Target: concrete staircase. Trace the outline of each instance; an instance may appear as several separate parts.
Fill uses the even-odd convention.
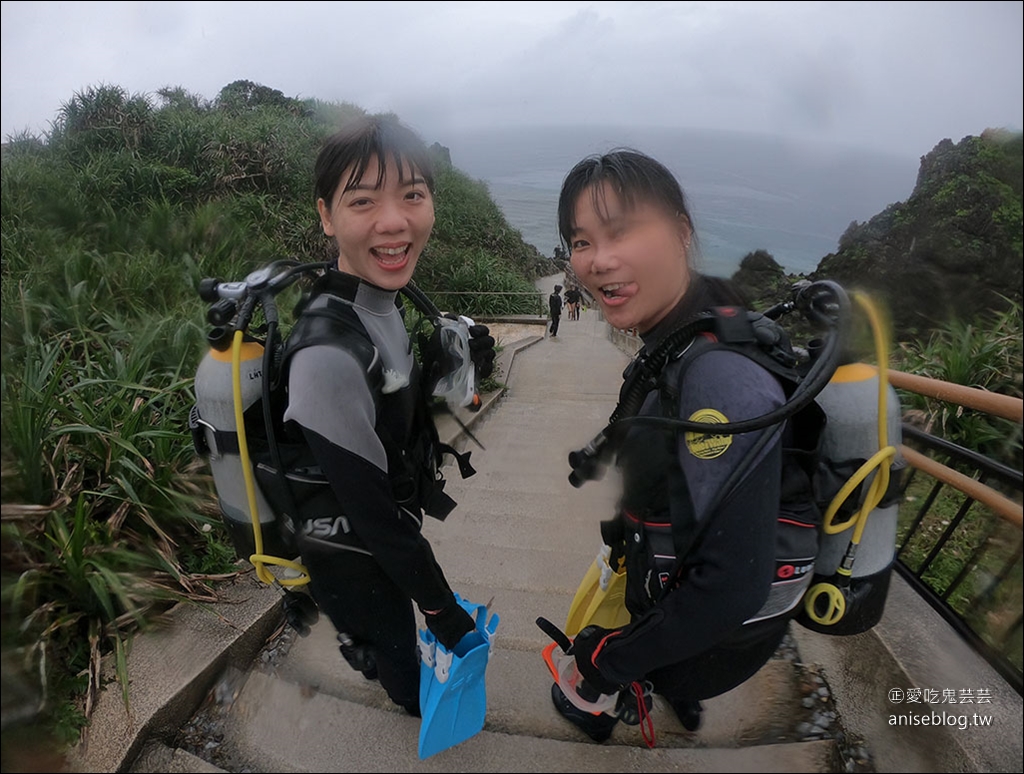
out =
[[[834,739],[839,726],[825,681],[800,662],[792,640],[756,676],[734,690],[705,703],[704,724],[697,733],[687,732],[658,696],[652,712],[657,746],[649,750],[638,728],[618,724],[610,741],[596,746],[554,710],[550,698],[551,679],[540,653],[549,640],[534,623],[541,615],[561,626],[576,588],[600,546],[598,522],[611,514],[615,493],[614,481],[591,482],[577,491],[568,482],[567,455],[599,431],[613,407],[626,356],[602,335],[603,323],[591,312],[578,322],[563,322],[558,339],[540,339],[506,365],[507,394],[471,430],[486,449],[473,452],[478,475],[463,481],[451,470],[448,489],[460,506],[443,524],[429,519],[424,529],[452,586],[467,599],[490,605],[502,618],[488,672],[488,715],[484,731],[461,745],[420,762],[416,752],[419,723],[392,704],[376,682],[368,682],[341,659],[331,624],[323,619],[306,639],[287,631],[275,638],[247,674],[238,672],[217,691],[221,701],[207,704],[205,723],[218,729],[216,744],[194,751],[230,771],[760,771],[817,772],[842,770],[841,748]],[[183,751],[150,750],[132,770],[163,770],[190,760]]]
[[[685,731],[658,698],[652,713],[657,737],[656,747],[648,751],[638,729],[619,725],[608,743],[596,746],[556,713],[549,700],[550,679],[540,656],[543,640],[519,650],[498,639],[488,674],[488,718],[483,733],[424,762],[415,754],[419,722],[393,706],[380,688],[339,664],[332,631],[320,626],[320,631],[294,644],[285,661],[275,669],[252,671],[236,700],[223,713],[224,740],[216,757],[231,771],[560,771],[771,771],[818,772],[839,770],[839,749],[832,740],[799,741],[798,725],[811,713],[801,705],[806,675],[789,660],[771,660],[755,677],[732,692],[706,703],[706,722],[697,734]]]

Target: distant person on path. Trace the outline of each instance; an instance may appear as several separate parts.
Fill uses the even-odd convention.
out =
[[[557,337],[563,302],[561,295],[562,286],[555,284],[553,293],[549,297],[549,310],[551,319],[550,328],[550,334],[552,338]]]
[[[572,321],[578,321],[579,317],[579,307],[581,299],[580,291],[575,286],[571,286],[566,290],[565,297],[566,305],[568,309],[569,319]]]
[[[284,415],[287,437],[301,449],[310,471],[322,471],[322,479],[294,518],[302,564],[309,570],[311,595],[338,631],[343,656],[368,679],[378,679],[392,701],[418,717],[420,672],[414,603],[424,615],[426,626],[449,649],[476,626],[469,614],[459,605],[420,527],[425,513],[443,518],[455,504],[433,485],[440,452],[427,403],[432,385],[414,356],[396,295],[410,280],[434,226],[434,181],[428,149],[412,131],[390,118],[369,117],[352,122],[325,142],[314,165],[317,206],[324,234],[335,242],[338,262],[316,284],[295,325],[314,339],[287,360],[288,404]],[[484,325],[470,329],[472,357],[482,377],[493,368],[494,341]]]
[[[612,567],[624,555],[630,624],[614,630],[588,625],[575,638],[571,651],[584,682],[598,693],[629,699],[628,686],[649,681],[690,731],[699,728],[702,700],[722,694],[748,679],[774,654],[793,612],[766,607],[775,573],[777,519],[780,514],[781,446],[778,435],[765,437],[764,447],[747,454],[767,430],[732,436],[680,432],[636,423],[615,450],[623,490],[601,534],[612,544]],[[652,352],[674,328],[711,306],[742,306],[742,298],[723,280],[703,276],[694,268],[695,232],[685,195],[670,170],[651,157],[629,149],[583,159],[565,176],[557,215],[561,238],[569,248],[572,268],[615,329],[638,329],[646,352]],[[694,353],[669,362],[661,376],[675,400],[669,401],[656,385],[647,386],[639,414],[692,420],[701,414],[716,422],[736,422],[769,413],[786,402],[782,386],[772,373],[738,352],[697,346]],[[551,693],[556,710],[596,741],[607,740],[620,716],[579,710],[555,682]],[[727,496],[718,496],[735,471],[737,475]],[[676,558],[677,545],[686,552]]]

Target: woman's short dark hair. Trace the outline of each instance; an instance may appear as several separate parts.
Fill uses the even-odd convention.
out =
[[[683,218],[692,235],[694,227],[683,190],[675,177],[663,164],[641,152],[628,148],[617,148],[607,153],[588,156],[575,165],[563,181],[558,204],[558,226],[561,239],[566,248],[571,248],[571,236],[575,229],[575,210],[580,194],[590,189],[597,213],[604,211],[601,182],[609,182],[626,208],[632,208],[638,202],[646,202],[661,206],[671,213]]]
[[[418,173],[424,180],[430,192],[434,192],[433,167],[428,149],[418,135],[392,116],[377,115],[359,118],[348,124],[326,140],[316,160],[314,172],[316,197],[331,205],[339,187],[344,191],[359,185],[371,159],[376,158],[380,161],[376,187],[383,185],[387,158],[393,159],[398,171],[400,183],[404,183],[407,173]],[[342,175],[350,169],[348,180],[342,181]]]

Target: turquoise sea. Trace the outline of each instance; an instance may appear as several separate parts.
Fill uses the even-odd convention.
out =
[[[659,159],[677,175],[688,197],[702,252],[702,266],[707,273],[730,275],[747,253],[764,248],[790,273],[811,272],[824,256],[836,250],[839,238],[853,220],[864,222],[892,203],[905,200],[914,188],[920,158],[897,157],[860,149],[803,145],[776,138],[740,133],[715,133],[685,129],[660,129],[542,127],[462,131],[437,138],[450,149],[454,165],[472,177],[485,181],[510,223],[521,231],[525,240],[549,257],[559,242],[556,213],[558,194],[563,177],[576,162],[587,155],[620,146],[634,147]]]

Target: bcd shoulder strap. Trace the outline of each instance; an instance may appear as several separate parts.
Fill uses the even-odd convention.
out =
[[[383,367],[378,353],[365,329],[356,316],[347,305],[329,298],[325,306],[311,309],[307,307],[299,317],[288,336],[283,349],[277,375],[278,379],[284,378],[291,358],[298,350],[317,345],[329,345],[346,349],[359,361],[367,375],[372,394],[376,395],[383,384]]]

